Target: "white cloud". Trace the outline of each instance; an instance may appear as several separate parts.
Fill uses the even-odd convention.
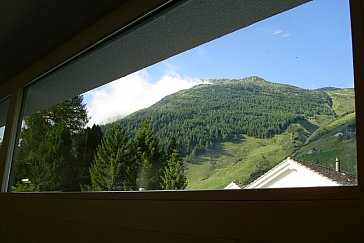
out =
[[[177,73],[175,68],[168,68],[164,75],[156,82],[152,83],[148,81],[149,75],[146,71],[139,71],[105,85],[94,90],[90,91],[85,94],[85,100],[89,100],[87,104],[88,113],[91,118],[89,124],[98,124],[112,121],[136,111],[140,109],[148,107],[157,102],[164,97],[180,90],[190,88],[202,82],[201,80],[187,77],[182,77]]]
[[[278,30],[275,30],[271,33],[274,35],[278,35],[284,32],[280,29],[276,29]]]
[[[272,33],[274,35],[282,38],[286,38],[290,37],[290,34],[280,29],[276,29],[278,30],[273,30]]]

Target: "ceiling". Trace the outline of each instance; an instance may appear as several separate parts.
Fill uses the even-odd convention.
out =
[[[22,70],[38,60],[55,48],[72,37],[79,32],[92,24],[102,17],[109,13],[114,9],[125,3],[128,0],[51,0],[53,1],[45,0],[2,0],[0,3],[0,51],[1,55],[0,62],[0,85],[14,76]]]

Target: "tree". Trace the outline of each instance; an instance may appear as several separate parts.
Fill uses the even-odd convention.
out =
[[[105,136],[101,143],[97,148],[90,170],[91,180],[91,190],[98,191],[128,190],[136,190],[136,180],[138,173],[138,164],[136,163],[133,143],[120,125],[114,125]]]
[[[136,155],[138,160],[139,168],[140,168],[139,173],[138,184],[139,188],[149,189],[156,190],[160,189],[161,174],[161,170],[163,166],[163,154],[160,149],[158,140],[155,135],[151,130],[149,122],[145,122],[140,130],[137,131],[135,139]]]
[[[76,155],[76,138],[84,129],[88,121],[87,112],[83,103],[83,98],[79,95],[54,106],[28,116],[24,118],[19,145],[15,162],[15,168],[13,174],[13,185],[19,184],[22,178],[26,178],[30,179],[33,189],[40,191],[80,191],[79,170]]]
[[[34,185],[34,189],[37,191],[59,191],[65,188],[64,184],[67,180],[68,177],[63,179],[63,175],[66,175],[65,171],[72,159],[70,152],[70,135],[65,127],[61,124],[57,125],[51,126],[44,126],[42,131],[34,129],[25,131],[22,137],[21,146],[17,159],[15,169],[15,176],[17,181],[19,181],[23,178],[29,178]],[[32,117],[34,123],[37,117]]]
[[[184,171],[184,165],[182,160],[180,159],[179,150],[175,139],[172,139],[172,142],[170,146],[167,165],[164,167],[163,172],[161,178],[161,188],[167,190],[182,190],[186,188],[187,186],[187,180]]]
[[[36,156],[32,162],[31,173],[32,183],[36,185],[36,191],[76,191],[80,189],[76,181],[78,175],[75,173],[74,166],[75,161],[71,153],[72,148],[71,137],[68,129],[63,124],[59,124],[51,127],[43,139],[39,142],[38,149],[34,155]]]
[[[165,152],[167,159],[170,159],[173,152],[176,150],[179,152],[179,146],[177,145],[177,141],[175,137],[172,137],[170,140],[170,142],[167,148],[167,151]]]
[[[89,169],[93,161],[95,152],[103,137],[103,133],[100,126],[94,125],[90,128],[88,127],[81,132],[76,136],[75,146],[76,150],[76,159],[78,163],[78,176],[80,185],[90,185],[91,181]]]

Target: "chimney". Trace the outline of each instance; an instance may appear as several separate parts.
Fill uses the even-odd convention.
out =
[[[336,172],[340,172],[340,161],[339,157],[336,157]]]

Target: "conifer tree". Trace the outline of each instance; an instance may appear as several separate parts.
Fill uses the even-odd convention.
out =
[[[160,178],[163,165],[163,154],[160,149],[158,140],[155,135],[151,130],[149,122],[145,122],[140,130],[138,130],[135,138],[136,154],[138,160],[139,168],[138,184],[139,188],[151,190],[156,190],[160,189]]]
[[[169,160],[170,159],[172,154],[174,151],[175,150],[179,151],[179,146],[177,145],[177,141],[175,137],[172,137],[170,140],[170,142],[167,148],[167,151],[165,152],[167,160]]]
[[[41,134],[27,134],[31,136],[25,136],[21,143],[25,146],[19,151],[19,157],[23,158],[23,160],[18,159],[16,166],[17,174],[25,178],[29,178],[34,186],[33,188],[37,191],[60,191],[67,190],[69,185],[68,179],[72,178],[68,170],[73,160],[71,153],[71,149],[70,134],[63,124],[59,124],[54,126],[44,126],[43,133]],[[41,138],[36,135],[42,135]],[[40,139],[36,139],[37,136]]]
[[[136,179],[138,172],[138,166],[135,160],[135,154],[133,144],[121,126],[117,124],[112,127],[106,135],[97,149],[90,169],[91,181],[91,190],[98,191],[127,190],[136,190]]]
[[[175,139],[172,139],[172,143],[169,147],[170,154],[168,154],[168,161],[163,170],[163,172],[161,178],[161,188],[165,190],[182,190],[186,188],[187,186],[187,180],[184,172],[184,168],[183,161],[180,159],[179,150]]]
[[[91,183],[90,173],[89,170],[94,158],[95,153],[98,145],[100,144],[103,137],[103,133],[99,125],[93,125],[92,128],[88,127],[81,132],[76,136],[75,149],[76,147],[76,159],[78,163],[78,176],[80,185],[90,185]]]
[[[21,133],[20,143],[18,149],[13,172],[13,185],[15,185],[24,178],[30,179],[33,189],[40,191],[80,191],[79,172],[78,163],[76,159],[75,150],[75,139],[84,129],[88,121],[87,112],[82,97],[80,95],[31,115],[25,117]]]

